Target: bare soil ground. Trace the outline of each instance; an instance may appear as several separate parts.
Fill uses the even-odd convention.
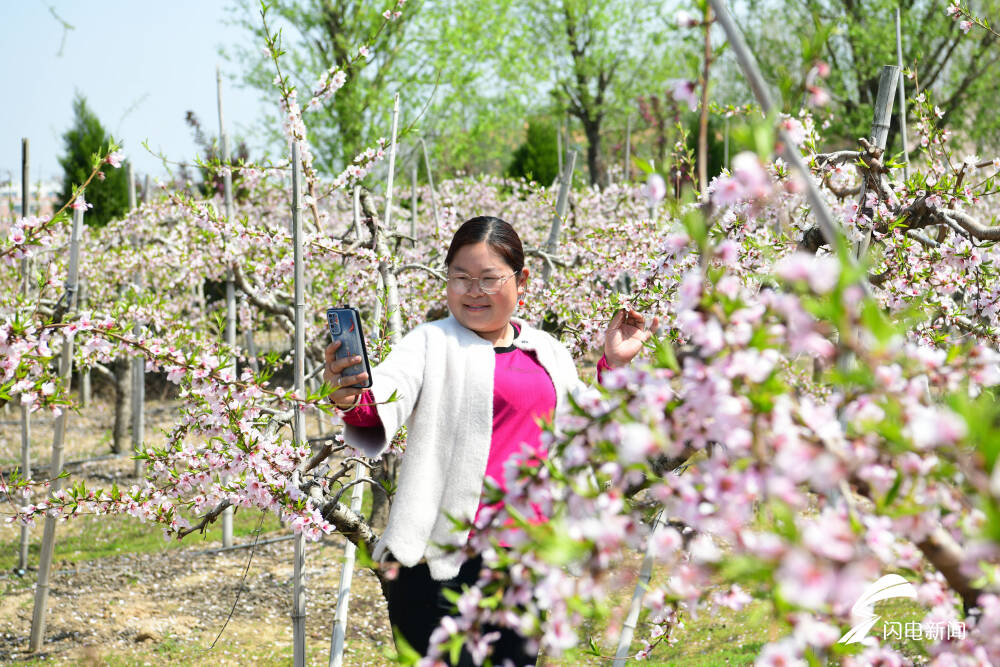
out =
[[[244,581],[250,550],[203,554],[204,545],[147,554],[126,554],[78,564],[64,563],[55,574],[50,592],[45,645],[40,655],[26,656],[33,603],[33,586],[23,586],[8,576],[0,606],[0,662],[44,658],[52,664],[216,664],[221,665],[284,664],[292,658],[290,609],[294,546],[291,540],[256,547]],[[379,649],[392,645],[385,606],[377,580],[368,570],[356,570],[352,589],[345,659],[350,665],[381,665],[387,662]],[[307,640],[310,652],[319,655],[328,651],[343,551],[343,540],[307,545]],[[214,648],[209,648],[221,630],[222,634]],[[31,573],[24,584],[34,583]],[[232,618],[222,630],[231,611]]]
[[[128,519],[82,517],[58,524],[56,564],[51,582],[44,647],[38,654],[27,654],[41,525],[32,528],[30,567],[23,577],[9,569],[0,574],[0,663],[91,664],[285,664],[292,659],[291,608],[293,541],[260,544],[251,549],[214,552],[221,544],[192,535],[178,545],[153,537],[160,529]],[[83,479],[89,487],[132,484],[132,461],[127,458],[100,458],[109,456],[114,409],[108,400],[98,397],[86,408],[69,416],[65,458],[67,462],[96,458],[100,460],[70,466],[70,483]],[[307,642],[309,655],[326,660],[346,539],[333,536],[322,542],[307,544]],[[382,665],[388,662],[381,649],[392,644],[385,605],[377,579],[366,569],[355,569],[344,663],[351,665]],[[20,458],[20,428],[17,409],[0,412],[0,467],[8,471]],[[50,456],[53,418],[38,413],[32,417],[32,459],[37,478],[44,476]],[[146,405],[147,442],[159,446],[164,440],[163,430],[172,427],[175,402],[151,399]],[[11,564],[19,539],[19,529],[5,525],[0,528],[4,563]],[[259,542],[288,535],[269,520]],[[237,544],[251,543],[252,535],[237,536]],[[258,514],[241,517],[256,527]],[[93,559],[96,551],[119,553]],[[135,553],[128,540],[135,532]]]

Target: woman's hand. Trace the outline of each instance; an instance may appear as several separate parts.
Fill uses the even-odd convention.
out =
[[[365,390],[349,386],[366,382],[369,375],[365,372],[355,375],[342,376],[343,370],[364,360],[359,356],[335,359],[336,350],[342,345],[342,341],[334,341],[325,350],[325,361],[323,377],[324,382],[336,389],[330,396],[332,402],[339,408],[343,410],[350,409],[356,404],[358,396]]]
[[[613,368],[621,367],[629,364],[646,342],[658,328],[659,323],[658,318],[654,317],[649,328],[645,327],[645,317],[632,308],[619,310],[615,315],[606,330],[604,348],[604,355],[609,365]]]

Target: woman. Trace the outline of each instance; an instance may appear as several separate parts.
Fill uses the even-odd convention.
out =
[[[341,372],[361,358],[334,359],[339,342],[327,347],[324,381],[337,388],[331,398],[344,412],[344,441],[373,457],[383,452],[400,426],[407,425],[407,445],[386,529],[372,556],[377,560],[390,555],[402,565],[387,592],[390,621],[396,631],[421,655],[426,655],[430,634],[451,608],[441,591],[476,584],[482,559],[462,560],[468,534],[455,530],[451,516],[470,522],[484,506],[481,500],[484,478],[489,477],[504,489],[503,464],[526,443],[540,453],[540,419],[548,420],[565,405],[567,395],[581,386],[570,352],[551,336],[512,316],[525,291],[529,274],[519,236],[508,223],[494,217],[479,217],[466,221],[455,234],[446,256],[447,302],[451,317],[419,325],[404,337],[373,371],[373,385],[369,391],[349,387],[367,381],[367,373],[342,378]],[[657,327],[656,317],[648,330],[640,313],[619,311],[609,325],[598,371],[628,364]],[[514,631],[504,630],[494,648],[493,665],[510,658],[516,665],[534,664],[536,657]]]

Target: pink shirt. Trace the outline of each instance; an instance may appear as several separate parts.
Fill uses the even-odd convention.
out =
[[[493,416],[491,442],[485,475],[505,492],[504,465],[512,456],[520,451],[523,442],[542,460],[548,454],[541,446],[541,427],[535,420],[550,421],[556,405],[555,389],[549,376],[531,351],[522,350],[512,345],[508,347],[495,347],[496,355],[494,378]],[[381,423],[370,389],[361,394],[357,407],[343,414],[344,422],[357,427],[380,427]],[[609,367],[603,355],[597,366],[598,380]],[[487,505],[481,501],[476,513],[476,519]],[[520,333],[515,325],[515,338]],[[543,516],[537,516],[536,520],[544,520]]]

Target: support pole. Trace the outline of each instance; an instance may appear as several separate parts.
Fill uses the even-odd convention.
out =
[[[22,404],[20,408],[21,418],[21,474],[26,478],[31,478],[30,459],[31,423],[29,406]],[[29,142],[28,138],[22,138],[22,191],[21,214],[24,219],[30,216],[30,165]],[[30,530],[28,526],[21,526],[18,562],[18,571],[23,573],[27,570],[29,548]],[[27,301],[30,292],[31,278],[31,265],[29,259],[25,258],[21,260],[22,283],[21,288],[21,296]]]
[[[385,284],[386,308],[391,338],[393,343],[398,342],[402,334],[402,320],[399,304],[398,283],[387,242],[383,243],[376,254],[379,260],[379,272]],[[393,177],[395,158],[397,147],[397,135],[399,108],[399,94],[395,93],[391,126],[391,141],[389,153],[389,170],[386,188],[386,200],[383,226],[383,234],[389,234],[393,232],[391,220],[391,214],[393,194]]]
[[[435,223],[435,237],[440,233],[440,220],[433,177],[425,140],[421,137],[420,141],[422,149],[431,197],[432,211]]]
[[[348,539],[345,547],[343,568],[341,574],[331,640],[331,648],[329,662],[329,667],[343,667],[343,652],[346,633],[346,621],[348,612],[350,592],[356,553],[356,545]],[[350,507],[354,513],[359,514],[361,510],[364,490],[364,485],[356,482],[364,475],[363,468],[359,463],[355,465],[355,484],[353,488]]]
[[[908,180],[909,176],[909,168],[910,164],[908,150],[905,86],[904,82],[901,31],[901,19],[899,7],[897,5],[895,15],[897,66],[899,70],[898,83],[898,93],[900,109],[899,112],[899,120],[901,143],[904,161],[903,169],[904,171],[904,180]]]
[[[411,207],[410,230],[410,235],[413,240],[410,247],[415,247],[416,244],[418,203],[418,165],[416,159],[414,159],[411,171]]]
[[[361,223],[361,214],[360,195],[361,189],[359,185],[355,185],[352,194],[352,209],[354,230],[358,241],[362,240]]]
[[[233,217],[233,208],[232,185],[229,144],[224,122],[221,71],[217,66],[216,70],[217,88],[217,99],[224,192],[225,223],[228,227]],[[225,340],[232,356],[229,368],[233,380],[237,379],[236,348],[236,303],[234,273],[231,266],[227,269],[226,288],[226,315]],[[222,539],[223,547],[231,547],[233,543],[233,517],[234,509],[231,505],[222,512]]]
[[[568,195],[572,183],[577,155],[576,150],[571,150],[566,161],[566,168],[561,176],[560,188],[557,199],[556,211],[551,224],[545,247],[545,252],[551,255],[555,253],[558,247],[559,236],[562,222],[566,210]],[[543,266],[543,283],[547,286],[551,277],[551,263],[546,260]]]
[[[305,347],[303,246],[301,212],[301,197],[300,188],[301,168],[298,141],[292,141],[292,225],[294,268],[294,392],[299,399],[305,397],[304,351]],[[293,667],[305,667],[305,622],[306,618],[305,599],[305,535],[300,531],[294,539],[294,561],[292,619],[293,631]],[[296,447],[306,441],[304,412],[296,407],[294,415],[294,438]]]
[[[143,354],[138,354],[133,357],[132,364],[132,408],[131,412],[132,420],[132,448],[134,455],[139,455],[143,451],[144,431],[145,366],[145,360]],[[135,211],[137,206],[135,177],[132,163],[130,161],[127,165],[127,175],[129,187],[129,207],[130,213]],[[137,297],[144,288],[144,276],[141,262],[134,275],[134,285]],[[137,479],[142,477],[144,473],[144,461],[135,458],[133,473]],[[131,241],[135,253],[139,252],[140,241],[138,233],[133,232]],[[133,327],[133,334],[138,338],[141,333],[141,323],[137,320]]]
[[[79,393],[81,407],[88,407],[91,401],[92,391],[91,376],[89,367],[78,369],[80,382]],[[88,302],[88,288],[86,280],[82,278],[79,281],[78,292],[79,290],[78,305],[85,308]]]
[[[34,652],[40,648],[44,637],[45,618],[50,576],[55,544],[56,517],[46,514],[35,595],[29,644],[29,651]],[[70,256],[65,295],[69,316],[75,315],[77,308],[79,260],[81,231],[83,224],[83,211],[75,209],[70,244]],[[50,474],[50,497],[62,488],[63,447],[69,410],[63,410],[56,420],[54,430]],[[69,332],[63,342],[59,365],[59,375],[64,383],[68,383],[72,368],[74,335]]]
[[[884,150],[891,121],[892,105],[899,76],[899,67],[888,65],[881,68],[879,84],[869,141],[872,147]],[[869,179],[881,180],[881,173],[869,174],[862,182],[858,208],[860,215],[865,215],[870,221],[874,213],[873,209],[866,205],[867,194],[871,186]],[[868,249],[871,238],[871,225],[856,249],[856,257],[863,258]]]
[[[635,587],[628,614],[622,628],[622,632],[620,636],[613,667],[624,667],[630,654],[630,647],[637,625],[643,599],[651,579],[654,558],[652,553],[654,540],[658,532],[665,523],[662,509],[655,517],[651,533],[648,539],[646,552],[640,569],[640,573]]]

